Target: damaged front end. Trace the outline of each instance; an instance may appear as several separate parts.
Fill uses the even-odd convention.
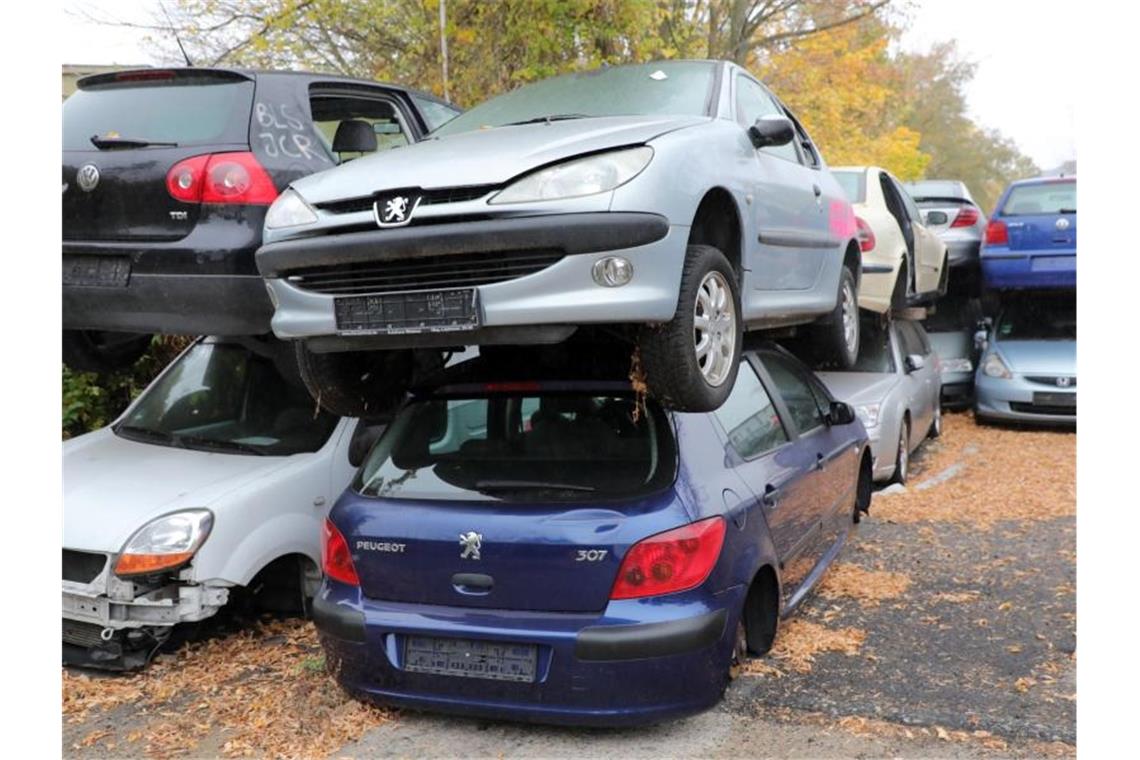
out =
[[[110,554],[63,549],[63,664],[120,671],[144,667],[171,634],[176,624],[200,621],[213,615],[228,601],[229,591],[226,585],[195,582],[190,564],[174,569],[123,578],[114,573],[114,556]]]

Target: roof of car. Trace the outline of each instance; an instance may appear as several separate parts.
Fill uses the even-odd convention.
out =
[[[1033,177],[1016,180],[1010,183],[1010,187],[1035,184],[1042,184],[1076,182],[1076,174],[1060,176],[1054,175]]]

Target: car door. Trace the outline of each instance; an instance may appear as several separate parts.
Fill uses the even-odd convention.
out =
[[[758,234],[756,254],[748,263],[752,291],[808,290],[815,283],[831,243],[820,197],[821,187],[813,171],[801,163],[799,152],[794,142],[781,146],[768,146],[755,151],[755,166],[748,192],[754,199],[751,209]],[[786,116],[783,110],[762,85],[744,73],[736,73],[736,119],[745,130],[751,127],[759,117],[771,115]]]
[[[922,293],[933,291],[938,288],[945,249],[945,245],[935,233],[924,225],[921,211],[913,199],[897,179],[889,176],[903,204],[903,208],[913,232],[914,248],[914,256],[916,267],[916,291]]]
[[[745,522],[757,512],[762,514],[775,550],[780,569],[782,593],[786,602],[794,595],[814,565],[809,551],[816,541],[818,526],[813,514],[807,480],[812,474],[812,459],[796,445],[780,411],[760,379],[751,357],[747,356],[741,363],[733,389],[728,398],[713,414],[725,437],[726,458],[750,492],[752,502]]]
[[[902,359],[912,420],[910,435],[912,447],[924,438],[933,418],[935,392],[941,390],[934,375],[936,370],[932,349],[928,340],[924,340],[925,336],[920,336],[914,323],[908,320],[895,320],[893,328],[896,334]],[[923,367],[913,370],[909,368],[907,358],[916,355],[922,360]]]

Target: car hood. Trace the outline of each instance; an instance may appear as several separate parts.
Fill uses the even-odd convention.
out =
[[[64,502],[64,547],[94,551],[117,552],[134,531],[152,518],[181,509],[211,507],[229,492],[291,464],[297,457],[266,457],[190,450],[133,441],[117,436],[108,427],[65,442],[63,446]]]
[[[426,189],[503,183],[534,168],[582,154],[629,145],[642,144],[664,133],[710,121],[708,117],[678,116],[621,116],[577,119],[470,131],[428,140],[354,160],[331,170],[310,175],[293,183],[293,187],[310,203],[321,203],[369,195],[380,190],[417,187]]]
[[[935,351],[941,359],[972,358],[974,334],[969,331],[951,331],[949,332],[934,332],[928,333],[929,340]]]
[[[852,404],[868,404],[882,401],[898,382],[897,375],[886,373],[852,372],[820,372],[816,374],[822,380],[836,399]]]
[[[1007,363],[1013,372],[1021,374],[1076,375],[1076,340],[1031,340],[1017,341],[999,341],[995,346]]]

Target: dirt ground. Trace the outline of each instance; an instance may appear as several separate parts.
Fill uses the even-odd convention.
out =
[[[944,436],[919,450],[909,487],[882,489],[837,562],[797,616],[783,625],[772,654],[752,661],[719,706],[699,716],[633,731],[548,728],[365,707],[344,696],[323,672],[323,658],[312,627],[302,621],[269,621],[259,628],[187,646],[156,661],[145,674],[104,678],[66,669],[63,674],[63,754],[68,757],[312,757],[569,756],[932,757],[963,758],[1071,756],[1075,753],[1075,460],[1076,433],[977,426],[969,413],[947,414]]]

